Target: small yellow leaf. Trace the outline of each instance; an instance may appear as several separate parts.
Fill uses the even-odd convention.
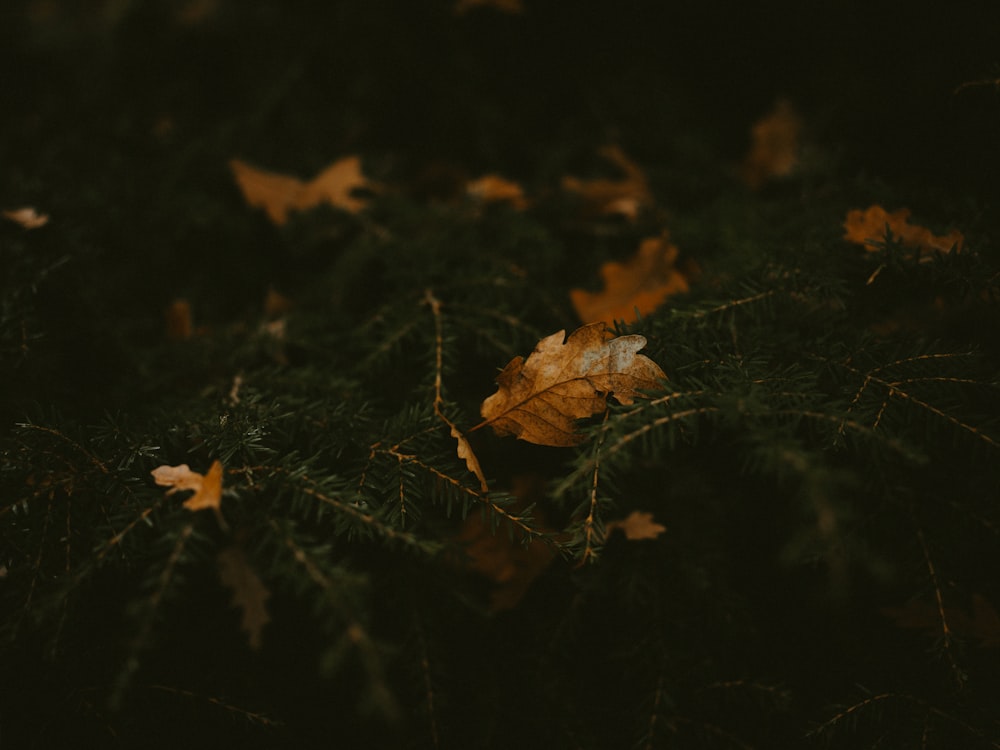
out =
[[[193,320],[191,304],[187,299],[179,298],[172,301],[165,311],[166,327],[166,337],[172,341],[179,341],[189,339],[193,334]]]
[[[221,583],[232,591],[232,604],[242,611],[241,625],[248,638],[250,647],[254,650],[260,649],[262,629],[271,619],[266,607],[266,603],[271,594],[251,566],[241,548],[237,546],[231,546],[218,553],[217,560],[218,572]]]
[[[38,213],[36,209],[32,207],[21,207],[23,208],[0,211],[0,215],[9,220],[18,224],[25,229],[34,229],[39,228],[47,224],[49,220],[48,215]]]
[[[606,526],[606,535],[610,535],[614,530],[620,529],[628,540],[636,540],[655,539],[662,533],[666,531],[666,527],[654,521],[652,512],[633,511],[625,519],[608,522]]]
[[[310,182],[304,182],[294,177],[259,169],[237,159],[230,160],[229,165],[246,201],[250,206],[263,208],[273,223],[280,225],[286,224],[290,210],[303,211],[324,203],[356,214],[365,207],[366,201],[353,195],[356,189],[371,189],[375,186],[365,178],[361,169],[361,159],[357,156],[347,156],[335,162],[325,169]]]
[[[206,476],[192,471],[187,464],[172,466],[163,465],[151,471],[156,485],[170,487],[167,496],[179,491],[192,490],[196,493],[184,501],[183,506],[192,511],[207,509],[220,510],[223,473],[223,465],[217,460],[212,463]]]
[[[870,252],[878,251],[877,245],[885,236],[887,228],[898,241],[905,246],[920,250],[935,250],[945,253],[961,250],[964,240],[962,233],[954,229],[946,235],[936,236],[927,228],[909,223],[910,210],[905,208],[889,213],[879,205],[873,205],[864,210],[856,209],[848,212],[844,222],[845,233],[844,238],[850,242],[862,245]]]
[[[565,338],[565,331],[560,331],[541,340],[527,360],[515,357],[497,377],[498,391],[483,402],[481,411],[484,421],[480,426],[490,425],[500,435],[514,435],[531,443],[553,446],[572,446],[578,444],[585,438],[575,430],[575,420],[595,415],[605,410],[607,397],[612,394],[621,404],[631,404],[634,398],[644,397],[641,391],[658,389],[666,375],[653,361],[636,353],[646,345],[646,339],[639,335],[613,337],[602,322],[581,327]]]
[[[663,236],[644,239],[636,255],[625,263],[607,262],[601,267],[600,272],[605,287],[603,291],[594,293],[578,289],[570,290],[571,301],[582,323],[603,322],[610,325],[619,320],[630,323],[658,308],[669,295],[689,291],[688,279],[674,266],[679,250]]]

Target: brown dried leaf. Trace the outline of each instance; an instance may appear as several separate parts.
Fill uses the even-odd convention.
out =
[[[497,377],[498,391],[483,402],[481,411],[484,421],[480,426],[489,425],[500,435],[514,435],[531,443],[553,446],[570,446],[579,444],[584,438],[575,429],[574,420],[598,414],[605,409],[607,396],[612,395],[622,404],[631,404],[634,398],[643,397],[640,391],[658,389],[666,375],[653,361],[636,353],[646,345],[646,339],[639,335],[613,337],[602,322],[577,328],[564,342],[565,331],[560,331],[541,340],[527,360],[515,357]]]
[[[151,471],[157,485],[170,487],[167,496],[179,491],[192,490],[196,493],[183,502],[183,506],[191,511],[207,509],[220,510],[223,470],[221,462],[215,460],[206,475],[192,471],[187,464],[175,466],[162,465]]]
[[[32,207],[23,207],[18,209],[2,210],[0,213],[4,218],[18,224],[23,228],[28,230],[39,228],[47,224],[49,220],[48,215],[38,213],[36,209]]]
[[[466,191],[468,195],[484,203],[493,203],[504,202],[508,203],[517,210],[523,210],[528,206],[522,187],[517,183],[494,174],[487,174],[475,180],[469,181],[466,186]]]
[[[608,522],[605,528],[607,537],[616,529],[620,529],[628,540],[636,540],[655,539],[662,533],[666,531],[666,527],[654,521],[652,512],[633,511],[625,519]]]
[[[237,546],[231,546],[220,551],[217,557],[218,574],[221,583],[232,591],[232,605],[238,607],[242,612],[241,627],[248,637],[250,647],[257,651],[261,645],[261,636],[263,628],[271,619],[267,610],[266,603],[271,594],[251,566],[241,548]]]
[[[880,205],[873,205],[864,210],[856,209],[848,212],[844,222],[845,233],[844,238],[853,243],[863,245],[870,253],[878,250],[877,246],[885,236],[887,228],[901,244],[919,250],[935,250],[945,253],[961,250],[965,238],[959,230],[954,230],[943,236],[937,236],[925,227],[910,224],[908,220],[911,210],[904,208],[888,214]]]
[[[614,163],[625,174],[622,180],[601,179],[583,180],[568,175],[562,179],[562,188],[580,195],[592,212],[599,214],[620,214],[631,220],[635,219],[642,208],[652,204],[652,194],[644,173],[616,144],[601,149],[600,154],[606,159]]]
[[[165,311],[166,333],[167,338],[172,341],[179,341],[191,338],[193,331],[193,320],[191,304],[187,299],[179,298],[172,301]]]
[[[247,203],[252,206],[263,208],[273,223],[280,225],[286,224],[290,210],[302,211],[324,203],[356,214],[366,206],[365,200],[354,196],[353,192],[358,189],[371,189],[375,186],[366,179],[361,170],[361,159],[357,156],[349,156],[336,161],[309,182],[304,182],[294,177],[259,169],[237,159],[230,160],[230,167]]]
[[[802,125],[801,118],[789,102],[785,100],[779,100],[772,112],[759,120],[753,126],[751,132],[752,140],[751,147],[741,166],[741,177],[750,188],[757,189],[769,179],[791,175],[798,166],[800,146],[799,138]]]
[[[636,255],[625,263],[609,262],[602,265],[600,273],[604,283],[604,291],[594,293],[578,289],[570,290],[571,301],[582,323],[603,322],[611,326],[617,319],[630,323],[654,310],[670,295],[689,291],[688,279],[674,266],[679,250],[664,237],[644,238]]]
[[[495,584],[490,600],[490,609],[494,612],[511,609],[517,605],[535,579],[550,565],[556,554],[555,549],[540,538],[533,539],[524,545],[522,531],[515,530],[511,536],[505,529],[494,530],[482,514],[474,513],[466,517],[455,540],[465,553],[464,567],[486,577]],[[511,512],[518,512],[544,498],[545,480],[536,474],[513,476],[511,491],[517,501],[507,509]],[[533,527],[543,533],[552,531],[546,524],[541,510],[535,507]]]

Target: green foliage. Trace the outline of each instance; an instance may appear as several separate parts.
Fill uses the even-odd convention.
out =
[[[71,21],[33,21],[26,2],[10,13],[19,31],[2,31],[4,69],[29,71],[0,134],[0,204],[35,203],[52,221],[36,231],[0,221],[0,418],[0,742],[29,747],[241,746],[471,748],[1000,746],[995,710],[1000,657],[988,630],[961,629],[978,597],[1000,608],[1000,380],[1000,263],[987,188],[971,179],[956,193],[886,156],[886,183],[866,176],[847,151],[755,194],[731,178],[730,162],[744,145],[690,80],[654,71],[674,54],[653,45],[634,65],[622,54],[603,72],[583,49],[578,74],[556,66],[561,56],[535,39],[517,60],[510,39],[531,42],[530,22],[480,9],[463,20],[440,3],[334,3],[319,12],[263,1],[221,4],[201,28],[177,23],[175,2],[125,3],[86,16],[93,26],[70,32]],[[592,419],[578,448],[540,448],[474,428],[498,370],[555,330],[576,328],[568,290],[594,283],[599,265],[665,230],[703,270],[689,292],[618,332],[640,333],[668,378],[664,390]],[[364,153],[367,173],[387,186],[360,215],[319,208],[276,228],[240,201],[225,164],[239,155],[310,174],[344,150]],[[614,132],[643,157],[658,206],[633,222],[587,217],[558,190],[558,178],[584,164]],[[917,258],[889,237],[872,253],[841,240],[844,211],[876,200],[912,206],[931,223],[960,226],[968,241],[962,253]],[[490,599],[506,583],[478,574],[466,531],[476,521],[515,550],[555,552],[514,607],[497,612]],[[260,649],[253,649],[218,574],[219,553],[235,546],[270,593]],[[538,200],[525,212],[430,187],[433,166],[447,173],[458,165],[475,173],[508,168]],[[214,459],[225,465],[220,514],[192,512],[149,475],[160,464],[206,472]],[[651,512],[668,530],[652,541],[604,531],[634,510]],[[166,336],[162,311],[178,297],[192,302],[194,334],[177,340]],[[649,40],[650,29],[616,20],[606,33],[587,27],[587,41],[624,53],[623,28]],[[467,434],[490,486],[487,492],[458,454],[449,422]],[[930,621],[908,626],[883,610],[928,604]],[[227,53],[265,28],[273,35],[257,55]],[[538,1],[536,23],[552,29],[564,15]],[[263,307],[272,287],[292,300],[287,312]],[[704,59],[697,79],[706,87],[718,72]],[[525,475],[546,487],[533,495],[519,489]],[[409,25],[430,27],[424,50]],[[41,85],[42,69],[54,76],[56,96]],[[741,118],[755,103],[731,102]]]

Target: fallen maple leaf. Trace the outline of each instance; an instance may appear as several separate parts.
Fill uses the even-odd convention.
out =
[[[349,156],[336,161],[320,173],[311,182],[304,182],[294,177],[259,169],[237,159],[228,162],[247,203],[252,206],[263,208],[273,223],[280,225],[286,224],[290,210],[302,211],[324,203],[356,214],[366,206],[365,200],[354,196],[353,192],[358,189],[373,189],[374,185],[365,178],[361,169],[361,159],[357,156]]]
[[[754,124],[751,130],[751,147],[741,166],[741,177],[748,186],[755,189],[772,178],[788,176],[797,168],[799,160],[799,137],[802,125],[801,118],[789,102],[785,100],[779,100],[773,110]]]
[[[620,214],[631,220],[636,218],[641,208],[652,204],[652,195],[644,173],[616,144],[601,149],[600,154],[606,159],[614,163],[625,175],[624,179],[617,180],[603,179],[582,180],[571,176],[565,176],[562,180],[562,189],[579,194],[592,211],[599,214]]]
[[[36,209],[32,207],[23,207],[18,209],[4,210],[0,213],[3,217],[18,224],[23,228],[28,230],[39,228],[47,224],[49,220],[48,215],[38,213]]]
[[[654,521],[652,512],[633,511],[625,519],[607,522],[604,533],[608,536],[616,529],[620,529],[628,540],[638,540],[655,539],[662,533],[666,531],[666,527]]]
[[[484,203],[493,203],[504,202],[508,203],[517,210],[522,210],[528,206],[522,187],[517,183],[493,174],[487,174],[475,180],[469,181],[466,186],[466,191],[468,195]]]
[[[625,263],[609,262],[602,265],[600,274],[604,282],[604,290],[596,293],[575,289],[570,292],[571,301],[582,323],[603,322],[610,325],[619,320],[630,323],[654,310],[670,295],[689,291],[688,279],[674,266],[679,250],[663,236],[647,238],[642,241],[636,255]]]
[[[497,377],[498,391],[483,402],[480,413],[485,419],[478,427],[489,425],[500,435],[512,435],[535,444],[554,446],[578,445],[585,438],[575,430],[574,420],[591,416],[605,410],[607,396],[612,395],[622,404],[631,404],[634,398],[643,397],[641,391],[657,389],[666,376],[655,362],[636,353],[646,345],[646,339],[639,335],[628,335],[615,338],[602,322],[580,327],[566,338],[564,329],[542,339],[528,358],[515,357]]]
[[[889,213],[879,205],[873,205],[864,210],[858,209],[848,211],[844,224],[845,233],[844,238],[853,243],[862,245],[870,252],[876,251],[888,230],[902,245],[919,250],[935,250],[946,253],[960,251],[965,237],[956,229],[943,236],[936,236],[927,228],[909,223],[910,210],[905,208]]]
[[[260,649],[262,629],[271,619],[265,605],[271,594],[251,566],[241,548],[237,546],[231,546],[218,552],[217,561],[218,573],[221,583],[232,590],[232,604],[242,611],[241,627],[247,635],[250,647],[254,650]]]
[[[193,490],[195,494],[184,501],[183,506],[192,512],[207,509],[213,509],[218,513],[220,509],[223,472],[221,461],[215,460],[205,475],[192,471],[187,464],[175,466],[162,465],[151,471],[157,485],[170,487],[166,494],[171,495],[178,491]]]

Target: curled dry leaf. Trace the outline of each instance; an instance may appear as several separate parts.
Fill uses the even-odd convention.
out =
[[[324,203],[356,214],[366,206],[365,200],[354,196],[354,191],[360,189],[371,189],[375,186],[365,178],[361,169],[361,159],[357,156],[349,156],[336,161],[309,182],[304,182],[294,177],[259,169],[237,159],[230,160],[229,165],[248,205],[263,208],[273,223],[281,226],[287,222],[289,211],[302,211]]]
[[[662,533],[666,531],[666,527],[654,521],[652,512],[633,511],[625,519],[612,521],[606,523],[605,532],[608,537],[615,529],[620,529],[628,540],[636,540],[655,539]]]
[[[953,230],[946,235],[936,236],[927,228],[909,223],[910,210],[905,208],[889,213],[879,205],[873,205],[866,209],[856,209],[848,212],[844,222],[845,233],[844,238],[850,242],[862,245],[870,252],[876,251],[887,230],[903,245],[919,251],[939,251],[945,253],[960,251],[964,242],[964,236],[957,230]]]
[[[582,180],[568,175],[562,179],[562,186],[565,190],[579,194],[592,212],[599,214],[620,214],[631,220],[635,219],[641,209],[652,204],[652,195],[644,173],[616,144],[602,148],[600,153],[604,158],[613,163],[623,172],[624,178],[619,180],[603,179]]]
[[[493,174],[487,174],[475,180],[469,181],[466,186],[466,191],[469,196],[485,203],[499,203],[504,202],[508,203],[517,210],[523,210],[528,206],[522,187],[517,183]]]
[[[271,619],[267,610],[266,603],[271,594],[254,570],[240,547],[234,545],[220,551],[217,557],[218,574],[221,583],[232,591],[232,604],[242,611],[241,627],[248,637],[250,647],[254,650],[260,649],[262,629]]]
[[[167,496],[179,491],[192,490],[196,493],[184,501],[183,506],[192,512],[207,509],[220,510],[223,473],[223,467],[220,461],[215,460],[205,475],[192,471],[187,464],[175,466],[162,465],[151,471],[156,485],[170,487]]]
[[[49,220],[48,215],[38,213],[36,209],[32,207],[22,207],[22,208],[0,211],[0,214],[6,219],[18,224],[23,228],[28,230],[39,228],[47,224]]]
[[[749,187],[756,189],[769,180],[787,176],[794,172],[799,163],[801,119],[791,104],[785,100],[779,100],[773,110],[754,124],[751,130],[751,147],[741,166],[740,173],[743,180]]]
[[[578,289],[570,290],[571,301],[582,323],[603,322],[611,326],[617,319],[630,323],[653,311],[670,295],[689,291],[688,278],[674,267],[679,250],[663,236],[644,239],[636,255],[625,263],[609,262],[602,265],[600,274],[604,282],[604,291],[594,293]]]
[[[666,376],[653,361],[637,352],[646,345],[646,339],[639,335],[613,337],[602,322],[577,328],[564,342],[565,331],[560,331],[541,340],[526,361],[521,357],[514,358],[497,377],[498,391],[483,402],[481,412],[484,420],[478,427],[489,425],[500,435],[513,435],[532,443],[551,446],[571,446],[579,444],[584,438],[575,428],[575,420],[595,415],[605,410],[607,397],[612,394],[620,403],[631,404],[634,398],[644,397],[641,391],[658,389]]]

